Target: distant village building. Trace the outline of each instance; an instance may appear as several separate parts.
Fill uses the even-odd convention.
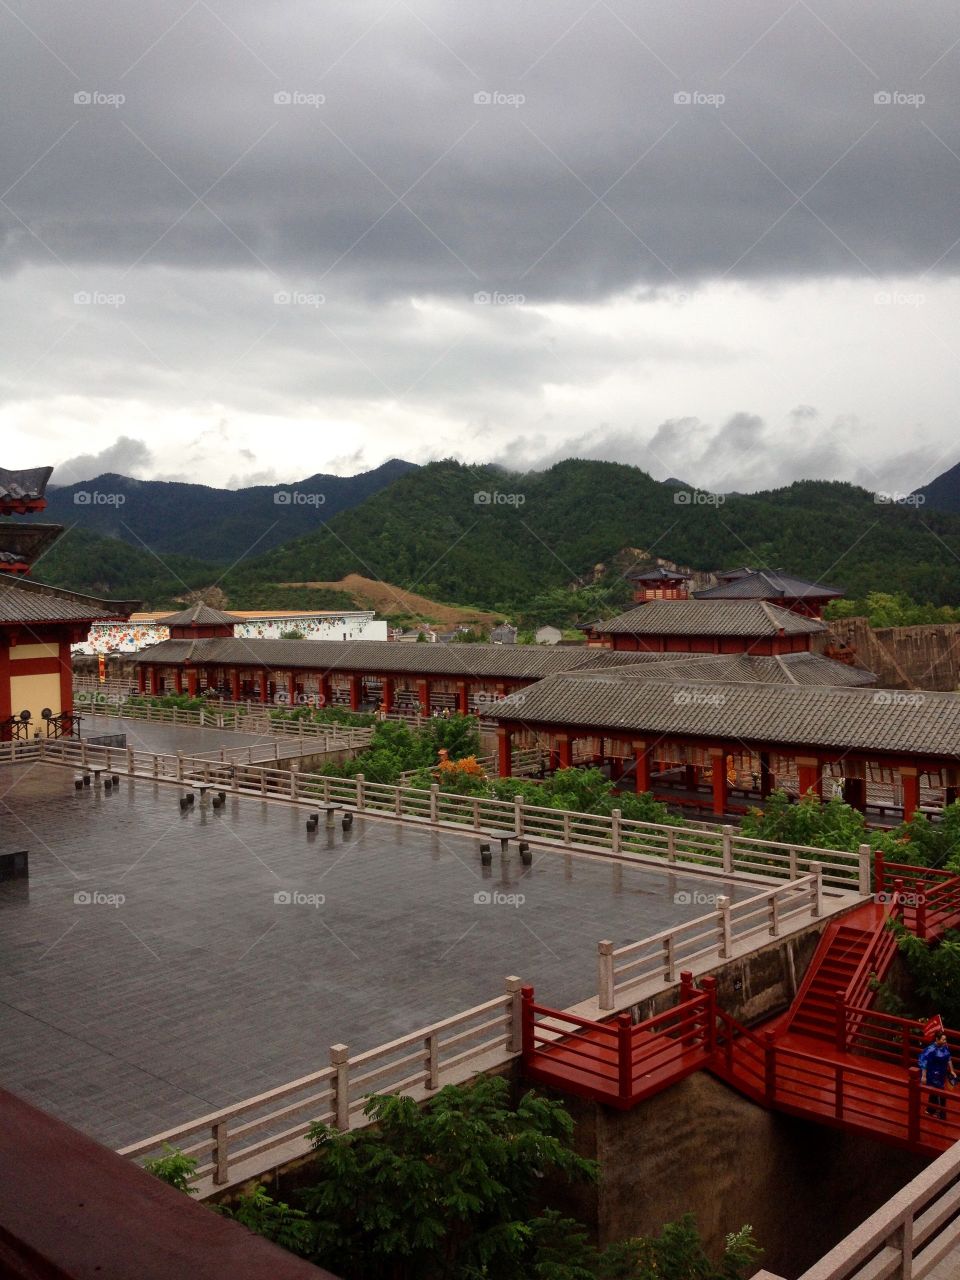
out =
[[[665,599],[684,600],[688,597],[688,584],[691,575],[653,563],[649,563],[636,566],[625,574],[626,579],[634,586],[634,603],[644,603],[648,601]]]
[[[518,629],[508,623],[502,623],[491,629],[490,636],[491,643],[512,645],[516,643],[518,633]]]
[[[547,645],[558,645],[562,639],[562,631],[557,627],[550,625],[545,625],[536,630],[534,635],[535,643]]]
[[[358,639],[387,641],[388,637],[386,621],[376,619],[374,610],[340,611],[309,611],[232,610],[225,614],[238,638],[281,639],[285,633],[298,632],[307,640],[353,641]],[[171,634],[159,612],[133,613],[127,622],[96,622],[83,641],[74,646],[74,652],[84,654],[134,653],[167,640]],[[207,609],[204,604],[193,609]]]

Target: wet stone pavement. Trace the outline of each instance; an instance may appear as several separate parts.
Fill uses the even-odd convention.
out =
[[[118,790],[74,789],[72,770],[50,765],[0,767],[0,852],[29,849],[30,881],[0,884],[0,1083],[113,1147],[129,1143],[327,1065],[329,1044],[342,1042],[358,1053],[499,994],[511,972],[536,986],[539,999],[564,1008],[595,991],[596,941],[606,937],[620,945],[708,911],[703,896],[725,891],[721,881],[628,867],[549,850],[534,850],[533,867],[523,868],[515,851],[481,869],[477,839],[359,816],[347,833],[338,825],[307,835],[304,808],[233,797],[217,812],[208,800],[181,814],[177,787],[123,779]],[[750,885],[727,888],[732,898],[750,894]]]

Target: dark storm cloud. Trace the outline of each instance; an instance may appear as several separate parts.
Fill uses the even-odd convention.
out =
[[[439,294],[463,299],[483,290],[583,301],[631,286],[680,289],[708,276],[750,277],[957,270],[955,210],[960,179],[955,11],[943,0],[917,7],[886,0],[865,7],[835,0],[730,0],[724,3],[533,0],[476,7],[420,2],[314,4],[103,0],[99,3],[0,8],[0,54],[6,103],[0,126],[0,269],[59,261],[82,273],[94,265],[122,275],[136,264],[252,270],[370,298]]]

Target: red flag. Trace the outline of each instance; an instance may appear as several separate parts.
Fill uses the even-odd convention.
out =
[[[932,1040],[936,1035],[944,1030],[941,1014],[936,1014],[924,1024],[923,1031],[924,1040]]]

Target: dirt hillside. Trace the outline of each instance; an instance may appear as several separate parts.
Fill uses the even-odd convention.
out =
[[[423,621],[452,624],[477,622],[488,626],[497,620],[497,615],[472,608],[439,603],[386,582],[372,580],[357,574],[351,574],[338,581],[281,582],[276,585],[283,587],[324,588],[342,591],[353,597],[359,606],[373,608],[380,614],[408,614]]]

